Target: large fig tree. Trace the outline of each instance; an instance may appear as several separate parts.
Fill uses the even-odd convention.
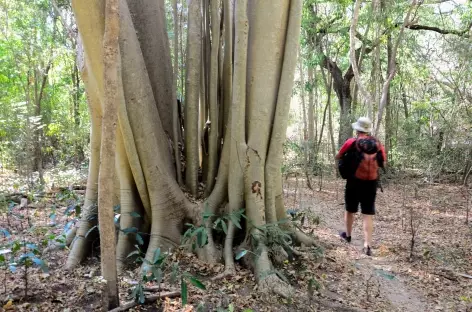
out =
[[[313,243],[310,238],[278,221],[287,218],[283,201],[281,163],[299,41],[302,0],[188,0],[188,33],[184,109],[176,110],[177,101],[172,64],[166,26],[164,1],[148,0],[132,1],[118,0],[120,20],[117,105],[118,123],[116,134],[116,169],[115,204],[120,206],[120,229],[137,228],[139,232],[148,234],[147,257],[151,258],[156,248],[172,248],[180,245],[186,222],[206,227],[207,243],[196,252],[207,261],[225,261],[227,274],[234,272],[235,235],[240,231],[247,248],[259,251],[251,254],[253,267],[261,285],[286,294],[286,288],[274,282],[275,276],[267,273],[272,271],[272,260],[268,251],[265,226],[282,227],[292,233],[293,240],[309,245]],[[96,219],[100,154],[103,105],[106,101],[104,86],[103,40],[105,25],[105,0],[71,0],[83,48],[81,75],[85,83],[92,122],[91,137],[91,156],[84,211],[73,238],[67,267],[72,268],[82,261],[91,245],[91,235],[87,235],[95,225]],[[202,218],[203,213],[214,216],[230,214],[245,208],[246,223],[241,231],[239,222],[226,221],[227,236],[218,240],[212,229],[212,218]],[[136,236],[120,230],[117,240],[116,260],[119,270],[136,243]],[[175,165],[183,159],[183,172],[177,172]],[[184,111],[183,121],[175,115],[177,111]],[[193,195],[192,199],[186,196],[183,187]],[[206,184],[205,193],[200,186],[203,180]],[[210,135],[200,136],[205,130]]]

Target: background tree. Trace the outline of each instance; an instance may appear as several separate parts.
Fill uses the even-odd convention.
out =
[[[67,6],[61,4],[59,9],[64,15],[65,26],[50,1],[17,1],[15,2],[1,2],[0,7],[1,20],[0,47],[2,89],[0,93],[0,151],[0,160],[5,167],[15,167],[26,174],[30,174],[31,184],[42,175],[42,169],[60,164],[69,165],[80,165],[85,159],[89,122],[83,89],[78,79],[75,63],[75,35],[73,31],[73,20]],[[37,176],[31,175],[34,171],[39,172]],[[75,146],[76,150],[69,148]]]

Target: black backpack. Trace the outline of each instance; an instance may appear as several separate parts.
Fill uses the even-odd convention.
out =
[[[364,156],[364,153],[368,154],[372,154],[376,153],[377,160],[379,167],[383,168],[383,157],[381,151],[378,149],[375,138],[371,137],[366,138],[356,139],[351,145],[347,151],[343,154],[338,162],[338,169],[340,174],[343,179],[351,178],[355,176],[357,169]]]

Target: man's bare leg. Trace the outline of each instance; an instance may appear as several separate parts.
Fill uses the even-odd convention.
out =
[[[364,247],[371,247],[372,242],[373,222],[373,215],[365,215],[364,213],[363,218],[364,236],[365,236]]]
[[[353,224],[354,220],[354,218],[355,214],[346,211],[345,214],[345,219],[346,231],[346,235],[349,237],[351,237]]]

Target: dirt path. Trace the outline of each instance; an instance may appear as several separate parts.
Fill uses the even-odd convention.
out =
[[[346,249],[350,255],[349,260],[363,275],[366,280],[370,280],[373,288],[378,288],[373,291],[378,291],[388,299],[392,305],[400,311],[410,311],[414,312],[425,311],[429,311],[426,307],[426,299],[419,293],[415,290],[407,286],[403,278],[391,272],[395,270],[395,262],[385,257],[377,256],[378,252],[372,257],[367,257],[362,254],[363,243],[362,228],[362,220],[357,218],[353,235],[353,239],[350,244],[344,243],[338,238],[339,233],[344,227],[342,222],[342,218],[333,218],[333,216],[340,214],[325,213],[330,210],[315,209],[318,207],[322,207],[322,205],[314,205],[314,212],[324,216],[321,219],[325,221],[325,226],[332,235],[332,239],[341,241],[342,248]],[[340,209],[336,207],[331,208],[337,208],[336,211]]]
[[[334,268],[327,268],[332,271],[327,280],[328,287],[321,293],[330,299],[350,305],[354,303],[354,305],[369,311],[430,311],[435,309],[434,303],[428,301],[424,295],[408,285],[408,276],[395,273],[400,271],[395,258],[382,256],[382,245],[374,233],[373,257],[367,257],[362,252],[363,243],[362,220],[358,215],[354,224],[353,241],[349,244],[340,239],[339,234],[344,227],[343,222],[344,207],[343,202],[342,186],[337,183],[335,191],[317,192],[310,194],[298,194],[299,201],[298,208],[310,210],[313,214],[320,217],[321,222],[316,231],[322,243],[327,246],[326,255],[328,262],[332,262]]]

